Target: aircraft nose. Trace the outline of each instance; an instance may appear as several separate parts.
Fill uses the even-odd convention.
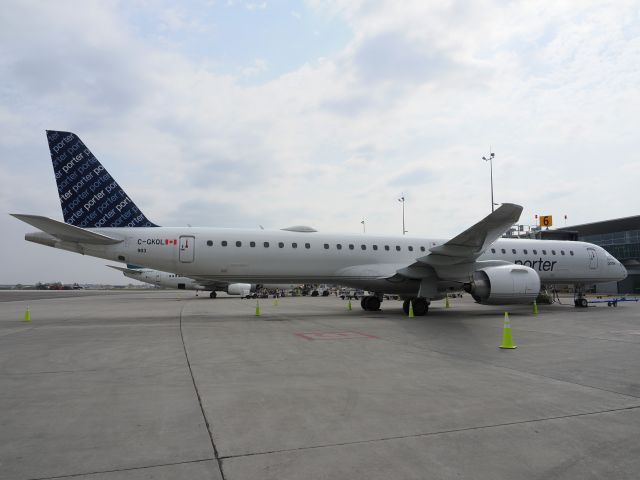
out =
[[[619,267],[621,271],[621,276],[619,280],[620,281],[626,279],[628,275],[627,269],[620,263],[619,262]]]

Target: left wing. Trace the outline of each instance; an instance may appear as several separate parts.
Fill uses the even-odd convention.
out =
[[[108,267],[115,269],[124,273],[126,273],[136,275],[141,275],[143,272],[139,269],[134,269],[122,267],[111,265],[105,265]]]
[[[520,217],[523,207],[515,204],[505,203],[496,210],[482,220],[444,244],[430,248],[430,253],[416,260],[421,263],[434,266],[447,265],[472,262],[482,255],[486,249],[505,233]]]
[[[434,297],[438,295],[437,283],[444,277],[458,278],[469,268],[463,264],[473,264],[483,254],[486,249],[506,232],[519,218],[523,208],[518,205],[506,203],[479,222],[445,243],[429,249],[430,253],[417,259],[414,263],[396,270],[395,274],[387,277],[387,281],[396,281],[402,278],[407,278],[420,281],[419,296]],[[505,262],[496,261],[501,264]]]

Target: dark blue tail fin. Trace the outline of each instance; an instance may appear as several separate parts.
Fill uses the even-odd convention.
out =
[[[84,228],[115,227],[157,227],[149,221],[80,139],[74,133],[47,130],[47,137],[65,223]]]

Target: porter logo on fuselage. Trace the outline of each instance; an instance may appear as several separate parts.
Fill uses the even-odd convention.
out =
[[[515,264],[526,266],[539,271],[553,271],[557,261],[543,260],[541,257],[537,260],[515,260]]]

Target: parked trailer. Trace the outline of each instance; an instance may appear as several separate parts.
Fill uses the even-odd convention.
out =
[[[625,297],[619,297],[621,298],[603,299],[595,300],[591,300],[587,303],[594,303],[592,304],[603,303],[607,303],[608,308],[609,307],[617,307],[618,302],[638,302],[639,299],[637,298],[630,299]]]

